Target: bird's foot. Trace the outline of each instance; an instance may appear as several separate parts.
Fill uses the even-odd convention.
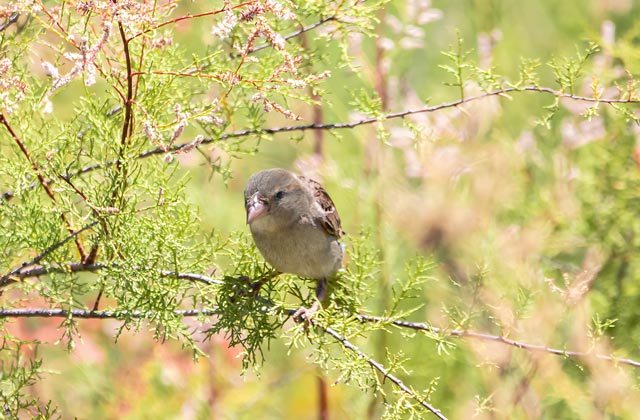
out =
[[[319,309],[318,305],[315,304],[310,308],[301,307],[294,312],[292,316],[293,320],[297,323],[301,323],[310,324],[312,319]]]
[[[322,307],[320,302],[324,300],[326,296],[327,286],[327,279],[321,279],[318,283],[316,290],[316,299],[310,308],[301,307],[297,310],[296,310],[292,316],[294,321],[298,323],[304,322],[307,327],[310,324],[313,317],[318,311]]]

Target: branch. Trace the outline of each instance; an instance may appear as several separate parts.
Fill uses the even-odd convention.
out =
[[[451,108],[456,108],[464,104],[495,96],[503,96],[510,93],[519,93],[534,92],[550,94],[557,97],[583,102],[613,104],[640,104],[640,99],[598,98],[574,95],[555,90],[551,88],[534,86],[526,86],[522,87],[508,87],[436,105],[398,112],[385,114],[378,117],[365,118],[352,122],[339,122],[335,123],[296,125],[259,129],[244,129],[223,134],[215,138],[205,138],[200,145],[204,145],[235,138],[247,137],[253,135],[273,135],[281,133],[301,131],[349,129],[364,125],[407,117],[414,114],[431,113]],[[120,164],[120,158],[106,162],[88,165],[74,172],[63,176],[69,179],[95,171]],[[152,156],[168,153],[166,148],[158,147],[141,152],[135,159],[144,159]],[[168,152],[179,152],[192,146],[192,142],[174,144],[169,148]],[[1,196],[4,200],[12,198],[15,194],[11,191],[3,192]],[[29,188],[33,188],[36,184],[32,184]]]
[[[133,91],[133,83],[131,59],[129,48],[129,42],[127,39],[121,22],[118,22],[119,31],[123,44],[126,65],[127,85],[127,92],[126,99],[124,102],[125,113],[121,138],[121,147],[119,153],[119,159],[124,158],[124,149],[127,144],[127,138],[129,137],[132,130],[132,113]]]
[[[209,16],[216,15],[223,12],[227,10],[234,10],[252,4],[256,2],[256,0],[250,0],[227,9],[225,6],[221,9],[195,14],[190,14],[181,16],[156,25],[150,28],[140,32],[134,35],[127,40],[129,41],[133,40],[138,37],[149,32],[156,30],[167,25],[174,24],[183,20],[185,20]]]
[[[18,275],[26,268],[31,267],[37,264],[48,255],[71,240],[76,238],[81,233],[89,229],[98,224],[98,220],[91,223],[78,230],[74,231],[69,235],[63,239],[47,248],[31,260],[23,262],[22,264],[6,274],[0,277],[0,289],[16,281],[16,278],[22,278]]]
[[[449,330],[431,326],[425,323],[411,322],[383,317],[358,314],[354,316],[360,321],[393,325],[397,327],[448,335],[460,338],[468,338],[496,342],[532,352],[542,352],[564,357],[577,358],[594,358],[598,360],[640,368],[640,361],[627,358],[620,358],[615,356],[551,348],[543,345],[536,345],[514,340],[501,336],[478,332],[459,330]],[[44,309],[0,309],[0,318],[19,317],[29,317],[68,316],[69,311]],[[80,318],[117,318],[116,314],[123,316],[136,317],[140,318],[143,316],[128,312],[75,310],[71,314]],[[208,284],[222,285],[223,281],[203,275],[191,273],[179,273],[161,270],[159,274],[185,279],[198,281]],[[89,266],[79,264],[68,266],[73,271],[72,267],[83,268],[74,271],[96,271],[107,267],[101,264],[93,264]],[[188,316],[209,315],[209,312],[200,312],[196,309],[190,309],[183,312],[177,311],[177,314],[184,313]],[[46,271],[41,267],[22,274],[32,273],[36,276],[56,271],[50,268]],[[296,311],[288,311],[287,315],[291,315]]]
[[[296,31],[284,36],[284,40],[288,40],[294,38],[325,24],[325,23],[338,20],[336,15],[332,15],[332,16],[322,19],[314,23],[300,29],[301,30]],[[247,54],[252,54],[258,52],[267,48],[271,47],[272,44],[266,43],[259,46],[247,50]]]
[[[640,367],[640,362],[632,359],[594,353],[558,349],[542,345],[531,344],[520,341],[513,340],[502,336],[479,332],[463,330],[449,330],[431,326],[425,323],[417,323],[376,316],[360,315],[355,316],[362,322],[373,322],[387,324],[391,324],[397,327],[448,335],[460,338],[468,338],[486,341],[491,341],[496,342],[532,352],[543,352],[559,356],[575,358],[593,358],[604,361],[628,365],[635,367]]]
[[[381,373],[383,377],[387,378],[412,398],[419,402],[419,404],[428,410],[440,419],[446,420],[446,417],[436,408],[417,395],[413,390],[403,383],[400,379],[393,375],[381,364],[367,355],[344,337],[330,327],[325,327],[312,321],[311,322],[314,326],[318,327],[333,337],[345,347],[367,361],[370,366]]]
[[[109,265],[101,263],[91,263],[91,264],[72,262],[63,263],[48,267],[40,266],[25,270],[23,269],[33,266],[45,256],[43,252],[38,261],[31,260],[30,262],[24,263],[19,267],[4,276],[0,277],[0,289],[17,280],[15,279],[24,279],[37,277],[53,273],[64,273],[95,272],[110,268],[117,268],[118,264]],[[194,273],[183,273],[167,270],[158,270],[156,271],[160,276],[172,277],[200,282],[209,285],[222,285],[225,283],[221,280],[212,278],[205,275]],[[134,269],[142,269],[139,267],[131,267]],[[63,245],[58,242],[57,246]],[[98,223],[94,222],[92,226]],[[68,241],[69,237],[64,239]]]
[[[5,113],[0,112],[0,121],[5,127],[27,160],[30,164],[40,183],[45,190],[48,196],[55,205],[57,201],[51,188],[48,181],[43,176],[40,168],[33,159],[22,141],[9,123],[4,114]],[[85,259],[86,255],[82,244],[77,237],[77,235],[72,235],[81,258],[81,259]],[[69,233],[73,233],[73,227],[63,212],[59,214]]]
[[[16,12],[11,15],[1,24],[0,25],[0,32],[2,32],[8,28],[10,26],[18,21],[20,15]]]
[[[125,164],[125,155],[129,140],[133,132],[133,103],[134,99],[133,94],[133,71],[131,61],[131,54],[129,48],[129,41],[126,37],[122,22],[118,22],[119,33],[123,44],[123,51],[125,56],[127,89],[126,97],[123,102],[124,112],[124,117],[120,141],[117,158],[114,163],[117,169],[117,174],[114,178],[113,183],[113,190],[111,196],[110,206],[115,206],[118,195],[118,179],[121,175],[122,191],[121,201],[123,202],[126,188],[127,178],[127,168]],[[65,177],[66,181],[71,178]]]
[[[134,318],[143,319],[152,318],[155,312],[129,311],[113,311],[109,310],[99,311],[95,311],[74,309],[70,310],[41,308],[21,308],[19,309],[0,309],[0,318],[67,318],[72,317],[84,319],[121,319]],[[187,309],[185,310],[176,310],[172,312],[176,315],[185,317],[208,316],[213,316],[217,312],[213,309]]]

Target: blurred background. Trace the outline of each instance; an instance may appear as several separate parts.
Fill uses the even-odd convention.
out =
[[[365,234],[379,251],[380,266],[368,312],[382,315],[389,304],[392,284],[403,275],[404,264],[415,254],[434,258],[434,268],[417,301],[425,304],[411,319],[445,327],[488,331],[540,345],[640,358],[640,290],[637,252],[640,245],[638,126],[612,107],[601,104],[598,115],[585,117],[589,103],[560,99],[557,111],[547,120],[554,95],[533,92],[489,97],[456,107],[395,120],[343,130],[282,134],[255,142],[257,154],[240,153],[220,145],[177,156],[179,170],[187,179],[188,199],[197,209],[203,233],[245,231],[242,191],[251,172],[280,166],[322,181],[337,205],[349,242]],[[371,99],[381,112],[396,112],[460,99],[460,87],[450,86],[452,75],[440,66],[452,64],[443,52],[460,47],[479,68],[490,70],[513,82],[519,81],[522,60],[538,60],[539,85],[558,88],[550,62],[577,57],[594,40],[601,48],[586,64],[575,95],[592,96],[593,75],[602,83],[604,97],[617,97],[617,88],[640,73],[640,2],[632,0],[545,0],[522,2],[493,0],[433,1],[390,1],[379,12],[374,37],[352,33],[345,51],[317,37],[332,30],[331,24],[320,26],[300,39],[319,54],[314,71],[330,70],[321,105],[295,104],[291,108],[306,123],[350,122],[366,117],[358,103]],[[124,333],[113,343],[118,321],[85,320],[79,323],[82,338],[70,354],[58,346],[41,347],[48,373],[32,390],[43,399],[53,399],[63,412],[86,418],[230,418],[317,418],[317,368],[308,361],[310,350],[289,350],[286,340],[273,340],[263,367],[241,374],[240,349],[229,348],[224,336],[199,344],[208,357],[196,361],[176,342],[156,343],[146,332]],[[405,380],[422,391],[437,377],[433,403],[452,418],[634,418],[640,410],[638,370],[523,351],[503,345],[467,340],[444,346],[424,336],[407,336],[394,331],[362,341],[364,350],[380,357],[402,350],[409,360]],[[380,418],[383,400],[327,378],[331,418]],[[212,19],[181,21],[175,39],[187,56],[214,42]],[[23,320],[12,325],[16,335],[53,343],[60,338],[59,321]],[[181,1],[174,15],[207,11],[211,2]],[[267,118],[267,128],[293,124],[274,112]],[[465,98],[483,92],[477,81],[464,83]],[[343,53],[351,58],[351,66],[334,66]],[[232,122],[230,129],[243,129],[243,122]]]

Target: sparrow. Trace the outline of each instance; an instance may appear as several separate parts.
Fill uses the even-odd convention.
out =
[[[316,300],[311,308],[300,308],[293,315],[295,320],[310,320],[326,296],[327,282],[342,266],[344,251],[339,239],[344,234],[338,213],[332,200],[321,184],[313,180],[280,168],[274,168],[257,172],[249,178],[244,193],[246,220],[256,246],[263,257],[273,268],[282,273],[288,273],[317,280]]]

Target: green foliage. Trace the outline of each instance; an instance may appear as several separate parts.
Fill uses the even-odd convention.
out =
[[[439,67],[443,69],[454,78],[454,82],[446,82],[445,85],[448,86],[457,87],[459,91],[459,97],[463,100],[465,96],[464,92],[465,78],[465,71],[470,69],[473,67],[467,62],[472,51],[464,51],[464,42],[458,31],[457,36],[457,42],[455,46],[450,46],[449,50],[441,53],[451,62],[451,65],[440,65]],[[480,76],[484,81],[493,79],[489,72],[477,72],[477,76]]]
[[[0,403],[2,407],[3,418],[18,418],[25,415],[38,419],[58,418],[59,414],[50,400],[46,405],[41,405],[37,398],[30,395],[28,388],[36,383],[43,376],[42,360],[37,358],[29,358],[28,354],[32,352],[37,355],[37,343],[30,344],[5,335],[0,352]]]
[[[596,43],[591,42],[584,51],[578,51],[575,58],[565,58],[562,60],[553,59],[549,64],[554,73],[556,82],[560,87],[561,91],[567,91],[573,95],[575,86],[578,80],[582,77],[584,69],[591,57],[599,51],[599,47]]]

